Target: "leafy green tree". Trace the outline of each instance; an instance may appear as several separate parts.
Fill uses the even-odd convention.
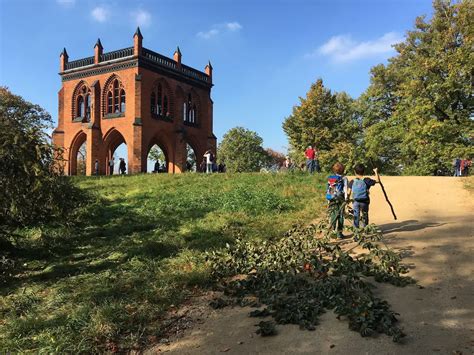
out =
[[[39,106],[29,103],[19,96],[14,95],[6,87],[0,87],[0,234],[0,241],[5,241],[16,228],[41,224],[54,218],[61,220],[66,218],[74,209],[80,197],[77,189],[73,187],[68,179],[62,176],[56,159],[57,155],[44,129],[51,128],[51,116]]]
[[[268,159],[267,155],[262,146],[263,140],[256,132],[240,127],[236,127],[229,130],[223,137],[222,141],[219,146],[219,159],[226,164],[226,168],[228,172],[247,172],[258,171],[265,163]]]
[[[337,160],[347,164],[352,164],[356,157],[356,146],[360,133],[358,115],[352,98],[347,93],[333,93],[328,89],[324,87],[322,79],[318,79],[311,87],[305,98],[300,98],[300,104],[294,107],[291,115],[283,122],[283,128],[289,139],[291,155],[293,159],[299,163],[303,162],[305,149],[309,145],[315,146],[320,152],[320,164],[327,170]]]
[[[372,71],[371,85],[359,100],[365,130],[364,145],[367,150],[367,154],[392,167],[399,167],[405,174],[420,174],[425,175],[450,172],[453,158],[472,156],[474,152],[474,104],[473,87],[474,65],[474,2],[467,0],[453,3],[449,1],[435,0],[433,4],[434,12],[432,19],[428,21],[423,17],[416,18],[415,29],[408,32],[405,41],[395,46],[398,54],[389,60],[389,65],[375,67]]]
[[[148,155],[148,159],[155,162],[157,161],[161,163],[165,162],[166,159],[165,158],[164,152],[156,145],[154,145],[150,150]]]

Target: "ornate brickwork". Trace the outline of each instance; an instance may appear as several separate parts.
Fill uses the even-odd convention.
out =
[[[138,29],[134,36],[134,46],[107,53],[102,53],[102,45],[98,39],[95,49],[95,56],[69,62],[66,50],[61,53],[60,60],[62,87],[58,95],[59,103],[58,127],[53,133],[53,142],[64,149],[65,171],[71,175],[77,174],[77,157],[80,147],[85,144],[86,150],[86,171],[88,175],[95,173],[98,166],[98,174],[109,174],[108,163],[117,147],[124,142],[127,146],[128,172],[133,173],[145,172],[147,168],[147,158],[150,148],[155,144],[159,145],[166,157],[168,172],[173,173],[183,172],[186,168],[186,145],[192,146],[199,162],[207,148],[215,152],[216,140],[212,132],[212,101],[210,97],[212,85],[212,67],[208,63],[205,73],[181,64],[181,54],[179,48],[172,59],[142,47],[142,37]]]

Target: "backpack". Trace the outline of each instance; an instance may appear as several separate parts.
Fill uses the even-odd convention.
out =
[[[369,196],[368,188],[367,185],[363,179],[359,179],[357,178],[353,180],[352,185],[352,189],[353,199],[356,201],[361,201],[368,200]]]
[[[210,157],[209,158],[210,162],[214,162],[214,157],[213,153],[210,153]]]
[[[326,198],[328,201],[343,197],[344,193],[344,182],[342,176],[334,175],[332,175],[328,177],[327,189],[326,194]]]

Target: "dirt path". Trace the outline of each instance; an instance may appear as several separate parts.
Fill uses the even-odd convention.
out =
[[[398,221],[394,221],[379,187],[372,190],[371,221],[380,225],[385,232],[388,243],[393,247],[404,251],[406,263],[412,266],[411,274],[424,288],[413,286],[398,288],[388,285],[378,286],[379,294],[389,301],[395,311],[400,313],[400,324],[408,335],[403,345],[392,343],[390,337],[382,335],[375,338],[363,338],[357,333],[350,331],[346,322],[337,320],[333,313],[329,312],[322,316],[316,331],[301,331],[298,326],[278,326],[279,336],[263,338],[254,334],[256,319],[248,317],[250,308],[231,308],[215,311],[210,309],[204,313],[201,324],[197,324],[181,338],[167,345],[161,345],[151,349],[149,353],[186,354],[218,354],[222,352],[229,354],[431,354],[474,354],[474,198],[464,189],[461,180],[448,177],[383,177],[384,184],[397,213]]]

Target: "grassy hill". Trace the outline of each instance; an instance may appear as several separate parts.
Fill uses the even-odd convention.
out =
[[[162,330],[161,318],[166,310],[182,301],[191,294],[210,285],[204,252],[232,243],[235,238],[278,238],[294,224],[306,223],[319,215],[323,205],[324,177],[299,174],[215,174],[210,176],[198,174],[168,175],[167,174],[91,178],[78,178],[74,180],[88,195],[88,203],[70,216],[70,220],[38,228],[20,231],[25,237],[17,241],[21,251],[20,261],[11,271],[11,275],[3,282],[0,301],[0,352],[10,351],[85,352],[140,348],[153,336],[159,337]]]

